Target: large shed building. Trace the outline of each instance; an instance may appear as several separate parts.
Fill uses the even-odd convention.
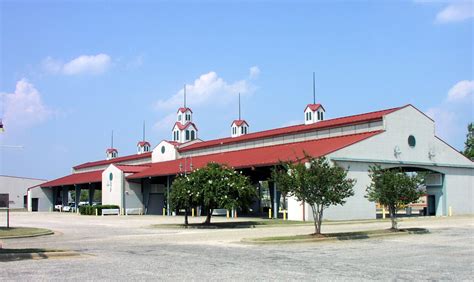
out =
[[[308,104],[304,111],[304,122],[300,125],[291,126],[251,133],[249,123],[239,118],[231,123],[230,137],[204,141],[198,138],[198,127],[193,123],[192,110],[186,107],[178,109],[171,141],[163,140],[152,149],[149,142],[142,140],[137,144],[137,154],[119,157],[117,148],[107,148],[106,159],[82,164],[75,166],[72,174],[44,183],[32,192],[47,195],[52,200],[49,205],[67,202],[69,191],[73,191],[78,195],[83,188],[89,190],[91,195],[99,188],[102,192],[102,204],[117,204],[125,211],[140,210],[147,214],[171,213],[166,196],[176,175],[189,172],[210,162],[222,163],[241,171],[251,179],[259,196],[251,208],[253,215],[260,215],[271,208],[276,217],[282,205],[287,209],[289,220],[311,219],[310,207],[292,198],[282,199],[277,186],[269,180],[272,167],[282,161],[295,160],[304,156],[304,152],[315,157],[325,156],[334,164],[342,167],[348,171],[348,177],[356,179],[355,193],[344,206],[332,207],[324,214],[326,219],[367,219],[376,217],[376,205],[365,198],[366,188],[370,181],[368,171],[370,165],[377,164],[385,168],[401,167],[406,171],[424,171],[429,173],[426,179],[427,191],[426,203],[428,215],[447,215],[449,210],[455,214],[472,214],[474,199],[474,163],[435,135],[435,122],[412,105],[325,120],[326,112],[321,104]]]

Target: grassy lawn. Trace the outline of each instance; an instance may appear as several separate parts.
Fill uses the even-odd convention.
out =
[[[0,227],[0,239],[16,238],[23,237],[29,237],[54,234],[51,230],[47,229],[40,228],[24,227],[14,227],[8,228],[4,227]]]
[[[273,243],[284,242],[315,242],[319,241],[332,240],[343,240],[366,239],[371,237],[386,236],[394,235],[417,234],[425,234],[430,232],[426,229],[420,228],[409,228],[407,229],[392,230],[390,229],[377,230],[363,231],[352,232],[336,233],[329,233],[318,235],[310,234],[287,236],[283,236],[267,237],[251,239],[246,239],[243,241],[254,242],[268,243],[275,242]]]

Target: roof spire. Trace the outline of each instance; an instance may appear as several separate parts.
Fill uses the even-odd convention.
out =
[[[186,84],[184,84],[184,108],[186,108]]]
[[[112,129],[111,136],[111,149],[113,149],[113,142],[114,132]]]
[[[316,104],[315,95],[315,72],[313,72],[313,104]]]
[[[241,104],[240,93],[240,91],[238,95],[239,99],[239,120],[241,120]]]
[[[143,121],[143,140],[141,140],[145,142],[145,121]]]

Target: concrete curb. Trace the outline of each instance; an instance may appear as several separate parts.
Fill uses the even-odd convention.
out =
[[[366,234],[346,235],[332,237],[320,238],[297,239],[291,240],[275,240],[269,241],[265,240],[259,240],[259,238],[245,238],[241,240],[242,243],[251,244],[281,244],[314,243],[331,242],[338,241],[357,240],[374,238],[396,236],[401,236],[417,234],[430,234],[429,230],[426,229],[422,230],[408,230],[403,232],[383,233]]]
[[[26,235],[10,236],[0,237],[0,240],[14,239],[23,238],[39,237],[40,236],[53,235],[54,233],[54,232],[50,230],[50,231],[38,233],[36,234]]]
[[[31,260],[47,259],[52,258],[71,257],[80,256],[81,254],[76,252],[70,251],[59,251],[57,252],[47,252],[25,253],[4,253],[0,254],[0,262],[16,261],[20,260],[33,259]]]

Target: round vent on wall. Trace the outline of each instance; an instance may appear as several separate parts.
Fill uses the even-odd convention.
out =
[[[414,136],[412,135],[411,134],[408,138],[408,145],[411,147],[415,147],[416,144],[416,140]]]

